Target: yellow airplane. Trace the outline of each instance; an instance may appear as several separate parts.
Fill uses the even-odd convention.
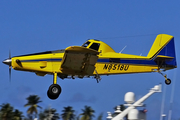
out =
[[[20,56],[10,57],[2,62],[8,65],[11,71],[11,67],[16,70],[32,72],[36,73],[36,75],[40,76],[44,76],[47,74],[53,74],[53,84],[48,88],[47,94],[50,99],[57,99],[61,92],[61,87],[57,83],[57,76],[62,79],[71,77],[70,78],[74,79],[76,77],[81,78],[93,76],[99,82],[101,78],[99,77],[102,75],[122,74],[133,73],[138,73],[157,72],[161,73],[165,78],[165,83],[169,85],[172,81],[166,77],[168,76],[162,74],[162,70],[165,71],[171,69],[177,68],[176,60],[174,42],[174,37],[170,35],[164,34],[159,34],[156,38],[147,56],[143,56],[133,55],[129,54],[117,53],[108,45],[102,41],[96,40],[91,39],[87,41],[81,46],[71,46],[61,50],[41,52],[39,53],[22,55]]]

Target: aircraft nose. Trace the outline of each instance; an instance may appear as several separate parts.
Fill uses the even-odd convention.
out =
[[[7,65],[11,66],[11,61],[13,61],[9,58],[3,61],[3,63]]]

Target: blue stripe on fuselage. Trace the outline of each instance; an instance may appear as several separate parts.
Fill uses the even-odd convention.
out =
[[[98,59],[97,63],[98,62],[111,63],[116,63],[129,64],[133,64],[146,65],[157,65],[155,61],[151,60],[135,60],[121,59],[118,61],[119,60],[114,61],[111,59]]]
[[[152,60],[132,60],[122,59],[116,58],[118,59],[113,60],[115,59],[98,59],[97,62],[110,63],[118,63],[129,64],[133,64],[148,65],[158,65]],[[62,61],[62,59],[36,59],[34,60],[21,60],[21,62],[31,62],[46,61]]]
[[[21,60],[21,62],[32,62],[45,61],[62,61],[62,59],[36,59],[34,60]]]

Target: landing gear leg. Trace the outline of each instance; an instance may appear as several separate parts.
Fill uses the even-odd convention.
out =
[[[168,86],[169,85],[171,84],[171,80],[169,78],[168,79],[166,74],[165,76],[162,72],[161,74],[161,71],[157,71],[165,78],[165,82]]]
[[[61,92],[61,88],[57,83],[57,73],[54,73],[54,76],[53,83],[49,88],[47,92],[48,97],[53,100],[58,98]]]

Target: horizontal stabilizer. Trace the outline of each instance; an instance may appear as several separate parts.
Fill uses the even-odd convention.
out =
[[[159,55],[153,60],[156,61],[170,61],[174,59],[174,57],[167,56]]]

